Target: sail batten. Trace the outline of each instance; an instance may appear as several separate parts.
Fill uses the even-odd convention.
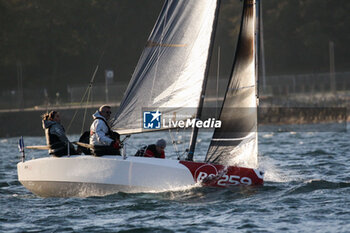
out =
[[[185,1],[168,0],[166,1],[139,60],[132,77],[119,109],[112,123],[112,130],[121,131],[133,129],[132,132],[137,132],[142,131],[142,109],[153,107],[155,111],[159,109],[176,108],[178,114],[195,116],[197,111],[208,59],[212,36],[215,27],[214,23],[215,15],[218,5],[217,0],[207,0]],[[186,118],[177,120],[186,120]],[[188,109],[192,109],[190,113]]]
[[[228,87],[224,98],[223,105],[219,118],[222,123],[222,127],[215,130],[206,157],[205,161],[211,163],[216,163],[224,165],[241,165],[255,167],[257,164],[257,109],[256,86],[256,25],[256,0],[244,0],[243,7],[243,12],[239,37],[234,62]]]

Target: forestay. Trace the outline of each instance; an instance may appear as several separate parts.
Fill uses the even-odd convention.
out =
[[[214,20],[218,5],[217,0],[176,1],[170,0],[166,1],[140,58],[124,96],[119,109],[112,123],[112,129],[122,133],[134,133],[142,131],[142,107],[153,107],[155,112],[158,109],[162,109],[162,114],[166,113],[177,116],[176,120],[186,120],[188,115],[195,117],[200,97],[203,81],[205,77],[207,63],[211,41],[211,36],[214,30]]]
[[[255,14],[256,6],[255,0],[244,0],[244,6],[241,27],[236,52],[235,59],[231,74],[231,77],[224,101],[220,116],[222,123],[222,127],[215,130],[206,158],[206,162],[215,163],[225,165],[235,165],[256,166],[257,162],[257,108],[256,85],[256,67],[255,63],[256,47],[256,36],[255,38],[256,19]]]

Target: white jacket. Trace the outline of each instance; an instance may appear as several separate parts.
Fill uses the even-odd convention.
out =
[[[96,118],[101,118],[106,119],[101,115],[100,115],[99,111],[97,111],[92,115],[94,119],[94,120],[90,128],[90,136],[89,143],[93,145],[103,145],[107,146],[111,144],[113,141],[113,139],[112,139],[107,135],[109,130],[106,124],[103,120]]]

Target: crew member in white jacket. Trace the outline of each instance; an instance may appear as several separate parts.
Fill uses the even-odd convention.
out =
[[[95,147],[92,150],[92,152],[95,156],[110,155],[120,155],[119,144],[119,134],[111,130],[107,122],[110,118],[111,112],[111,106],[103,105],[92,115],[94,120],[90,128],[90,136],[89,143]]]

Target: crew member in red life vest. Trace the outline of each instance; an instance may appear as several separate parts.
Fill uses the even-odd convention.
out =
[[[93,115],[94,120],[90,128],[90,144],[94,146],[92,150],[93,155],[97,156],[108,155],[120,155],[120,138],[118,133],[112,131],[109,126],[107,121],[110,119],[111,111],[111,106],[103,105]]]
[[[165,154],[164,150],[166,146],[166,141],[164,139],[160,139],[154,144],[148,145],[146,150],[144,154],[144,157],[148,157],[163,158],[163,159],[165,158]]]

